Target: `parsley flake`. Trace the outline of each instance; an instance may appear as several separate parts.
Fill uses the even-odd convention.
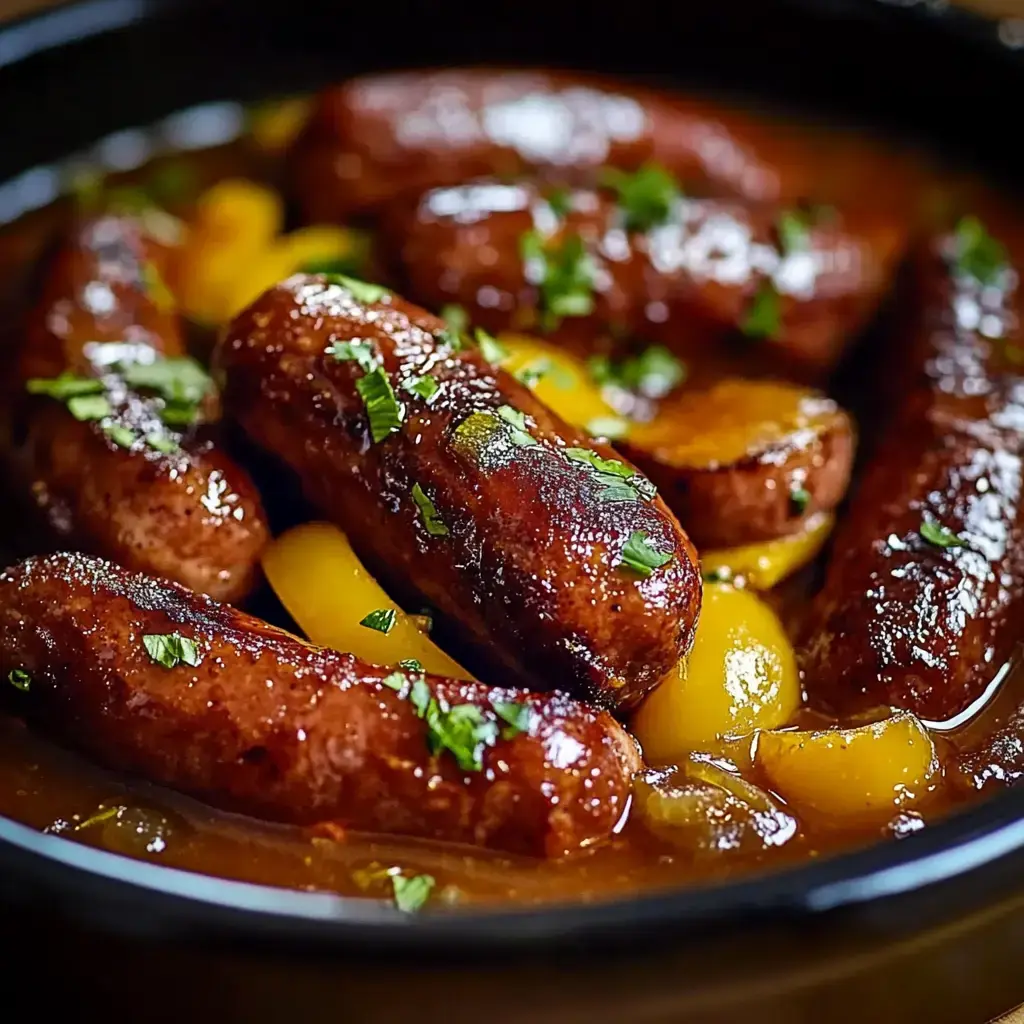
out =
[[[528,731],[530,719],[530,705],[510,702],[495,702],[492,706],[495,713],[506,725],[501,732],[502,738],[508,740],[520,734]]]
[[[781,307],[780,296],[771,280],[765,280],[760,285],[741,325],[742,332],[750,338],[776,338],[781,328]]]
[[[512,444],[522,447],[532,446],[538,443],[527,430],[525,413],[508,405],[502,405],[497,408],[496,413],[498,417],[512,428],[511,435]]]
[[[649,163],[632,173],[610,168],[604,171],[601,178],[601,184],[617,193],[617,200],[627,230],[644,232],[664,223],[668,220],[675,205],[682,195],[678,182],[666,169],[654,163]]]
[[[648,534],[644,531],[637,530],[632,532],[623,549],[621,563],[636,573],[642,578],[648,578],[654,569],[660,568],[671,560],[672,554],[659,551],[651,545],[648,539]]]
[[[126,383],[134,389],[154,391],[169,401],[196,405],[201,402],[213,388],[212,380],[200,364],[189,357],[177,357],[158,360],[152,363],[131,363],[120,366],[120,371]]]
[[[424,670],[421,662],[416,659],[403,659],[398,663],[400,668],[408,671],[421,672]]]
[[[117,446],[128,449],[132,446],[137,438],[137,436],[131,428],[117,424],[109,424],[102,426],[103,433]]]
[[[617,460],[603,458],[589,449],[581,448],[567,448],[563,452],[569,460],[589,467],[597,481],[603,488],[598,497],[603,501],[625,500],[630,501],[654,499],[656,489],[653,483],[633,468]]]
[[[348,290],[355,300],[363,304],[373,304],[381,301],[390,294],[388,289],[376,284],[366,282],[338,273],[329,273],[324,275],[328,284],[339,286]]]
[[[73,397],[103,394],[105,390],[103,382],[95,378],[80,377],[65,371],[55,378],[31,378],[26,383],[26,389],[28,393],[52,398],[64,402]]]
[[[182,664],[197,668],[202,660],[196,645],[192,640],[177,633],[170,634],[149,634],[142,637],[145,649],[153,661],[168,669],[172,669]]]
[[[428,403],[440,389],[440,385],[436,379],[430,375],[413,377],[403,381],[402,386],[403,390],[418,396]]]
[[[406,687],[408,680],[404,673],[395,671],[391,673],[380,680],[381,684],[397,692],[401,693]]]
[[[560,390],[569,390],[575,385],[572,375],[564,367],[560,366],[547,357],[542,357],[528,363],[513,374],[515,378],[532,390],[540,380],[549,378],[552,384]]]
[[[369,612],[360,622],[361,626],[377,631],[385,635],[389,634],[395,623],[398,612],[394,609],[379,609]]]
[[[546,242],[537,230],[529,230],[520,237],[520,252],[528,281],[538,287],[542,314],[542,329],[553,330],[562,318],[586,316],[593,312],[596,265],[578,234],[567,235],[560,243]]]
[[[621,439],[627,436],[629,431],[629,422],[621,417],[608,416],[606,417],[597,417],[587,422],[586,429],[592,436],[612,440]]]
[[[573,200],[572,193],[568,188],[560,187],[552,190],[546,197],[546,201],[552,212],[555,216],[560,218],[564,217],[571,211]]]
[[[776,222],[776,230],[783,254],[787,255],[806,250],[810,248],[810,225],[807,219],[799,210],[786,210],[781,213]]]
[[[460,768],[467,771],[482,771],[482,751],[485,746],[493,745],[499,733],[499,726],[474,704],[463,704],[445,708],[433,696],[428,703],[423,715],[428,727],[427,743],[431,753],[436,754],[445,749],[453,754]]]
[[[360,340],[335,342],[325,348],[325,354],[330,356],[339,361],[355,361],[367,374],[376,369],[378,365],[373,344],[369,342]]]
[[[405,876],[399,873],[391,875],[395,905],[401,911],[407,913],[414,913],[420,910],[427,901],[436,883],[432,875],[424,874]]]
[[[448,536],[450,531],[441,518],[433,502],[425,493],[418,482],[412,486],[412,497],[418,508],[428,534],[435,537]]]
[[[8,675],[8,680],[10,684],[23,692],[28,692],[32,682],[30,674],[22,669],[12,669]]]
[[[960,219],[955,229],[954,240],[954,257],[957,270],[963,275],[974,279],[983,285],[994,285],[1009,263],[1006,250],[1002,243],[989,234],[983,223],[977,217],[967,216]]]
[[[965,542],[949,529],[934,521],[923,521],[918,531],[923,539],[933,545],[945,549],[965,546]]]
[[[170,454],[181,449],[178,443],[171,438],[157,433],[151,433],[146,435],[144,439],[147,445],[152,449],[162,454]]]
[[[77,421],[91,421],[100,420],[112,414],[113,409],[105,394],[84,394],[70,397],[66,404],[68,409]]]
[[[496,338],[481,328],[477,328],[475,332],[475,338],[484,359],[491,364],[499,366],[509,357],[509,351]]]
[[[355,382],[356,389],[362,399],[367,412],[371,435],[374,443],[378,443],[399,430],[404,417],[405,408],[398,401],[385,370],[378,366]]]
[[[662,398],[686,379],[687,367],[663,346],[650,346],[639,353],[615,363],[606,356],[601,355],[590,357],[587,365],[592,378],[599,386],[611,385],[653,399]]]
[[[450,330],[459,335],[467,333],[469,325],[469,317],[467,312],[464,307],[456,304],[447,304],[440,310],[440,316],[447,324]]]
[[[802,486],[792,487],[789,493],[790,504],[797,514],[801,514],[806,511],[810,503],[812,497],[809,491]]]

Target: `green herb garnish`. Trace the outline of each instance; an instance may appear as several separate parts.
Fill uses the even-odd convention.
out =
[[[381,301],[390,294],[388,289],[376,284],[370,283],[339,273],[328,273],[324,277],[329,284],[346,288],[358,302],[365,304],[373,304]]]
[[[102,394],[105,390],[103,382],[96,378],[81,377],[65,372],[54,378],[31,378],[26,383],[26,389],[28,393],[52,398],[64,402],[73,397]]]
[[[434,878],[426,873],[407,877],[399,873],[390,876],[393,885],[395,906],[401,911],[408,913],[418,912],[427,901],[436,883]]]
[[[412,486],[412,497],[418,508],[428,534],[435,537],[448,536],[449,532],[448,528],[442,520],[433,502],[425,493],[418,482]]]
[[[553,330],[564,317],[588,316],[593,310],[596,266],[579,235],[570,233],[559,243],[544,240],[537,230],[529,230],[520,237],[520,250],[527,279],[539,288],[543,330]]]
[[[421,672],[423,671],[423,666],[421,662],[416,659],[403,659],[398,663],[400,668],[408,671]]]
[[[428,402],[440,390],[440,385],[435,377],[428,375],[413,377],[403,381],[402,386],[403,390],[416,395]]]
[[[989,234],[983,223],[977,217],[967,216],[960,219],[955,229],[955,256],[956,268],[961,274],[973,278],[983,285],[994,285],[1008,265],[1008,254],[1003,244]]]
[[[191,667],[198,667],[202,660],[196,645],[192,640],[177,633],[170,634],[151,634],[142,636],[144,647],[152,660],[168,669],[172,669],[183,663]]]
[[[395,623],[398,612],[394,609],[378,609],[367,614],[360,622],[361,626],[377,631],[385,635],[389,634]]]
[[[781,325],[781,307],[780,296],[771,280],[765,280],[760,285],[741,325],[742,332],[750,338],[774,338],[778,335]]]
[[[572,193],[568,188],[560,187],[552,190],[546,198],[547,204],[556,217],[562,218],[568,214],[572,207]]]
[[[660,568],[671,560],[672,554],[659,551],[650,544],[647,532],[638,530],[632,532],[623,549],[621,563],[643,578],[649,577],[654,569]]]
[[[507,723],[506,727],[502,729],[501,734],[502,738],[507,740],[528,731],[530,719],[530,705],[508,702],[495,702],[492,706],[495,713],[501,720]]]
[[[595,418],[587,422],[586,429],[592,436],[612,440],[621,439],[627,436],[629,431],[629,421],[619,417],[609,416]]]
[[[369,342],[360,340],[335,342],[325,348],[325,354],[330,356],[339,361],[355,361],[365,372],[370,373],[378,366],[373,344]]]
[[[788,255],[797,252],[807,250],[810,246],[810,225],[807,218],[800,211],[792,210],[786,210],[781,213],[776,222],[776,229],[783,254]]]
[[[929,543],[941,548],[945,549],[965,546],[965,542],[958,537],[950,530],[938,523],[931,521],[923,521],[918,531],[923,539]]]
[[[500,366],[509,356],[508,350],[493,336],[481,328],[477,328],[475,332],[475,339],[483,357],[489,363]]]
[[[538,443],[528,431],[526,424],[526,417],[523,412],[508,405],[502,405],[497,408],[496,413],[498,417],[512,428],[510,436],[513,444],[522,447],[532,446]]]
[[[467,771],[481,771],[483,767],[482,758],[482,747],[493,744],[499,733],[499,726],[474,704],[461,704],[445,709],[433,696],[427,704],[423,715],[428,727],[427,743],[431,753],[436,754],[446,749],[454,755],[460,768]]]
[[[635,172],[629,173],[616,169],[607,169],[602,173],[601,184],[617,193],[617,202],[623,214],[626,229],[633,231],[647,231],[666,222],[682,193],[677,181],[665,168],[653,163],[648,163]]]
[[[722,566],[702,573],[702,581],[711,583],[726,582],[732,578],[732,571],[727,567]]]
[[[599,495],[602,501],[623,500],[651,500],[657,492],[652,482],[634,469],[617,460],[603,458],[589,449],[581,448],[567,448],[563,452],[570,461],[588,466],[603,489]]]
[[[138,437],[132,429],[122,425],[116,424],[110,424],[102,426],[103,433],[116,445],[123,448],[130,448]]]
[[[399,693],[404,690],[408,682],[406,675],[402,672],[392,672],[381,680],[381,684]]]
[[[464,307],[456,304],[449,304],[442,307],[440,312],[440,316],[447,324],[450,330],[459,335],[464,334],[468,331],[469,325],[469,317],[467,312]]]
[[[190,357],[179,357],[159,360],[150,364],[138,363],[123,364],[118,368],[126,383],[133,389],[154,391],[164,399],[164,405],[159,414],[162,421],[168,426],[185,428],[193,424],[198,418],[200,405],[213,388],[213,382],[201,365]]]
[[[805,512],[811,501],[811,495],[809,491],[802,487],[797,486],[791,489],[789,495],[790,504],[797,514],[801,514]]]
[[[399,430],[404,416],[404,407],[398,402],[387,374],[382,367],[377,367],[356,381],[355,387],[363,401],[367,412],[371,434],[374,443],[378,443]]]
[[[593,380],[601,386],[610,385],[654,399],[663,397],[684,381],[687,373],[686,366],[667,349],[662,346],[652,346],[635,355],[614,363],[606,356],[592,356],[588,362],[588,368]]]
[[[8,675],[8,680],[10,684],[23,692],[27,692],[30,688],[32,680],[28,672],[22,669],[12,669]]]
[[[76,395],[68,399],[66,404],[69,411],[79,421],[93,421],[100,420],[112,414],[113,409],[106,395],[100,394],[89,395]]]
[[[163,454],[170,454],[181,449],[177,442],[170,438],[156,433],[149,433],[144,439],[147,445],[152,449]]]
[[[572,375],[563,367],[558,365],[545,356],[530,362],[519,370],[513,376],[531,390],[542,379],[550,377],[553,385],[562,390],[567,390],[573,387]]]

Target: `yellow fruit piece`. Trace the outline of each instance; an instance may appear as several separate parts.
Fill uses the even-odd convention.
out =
[[[607,436],[614,432],[620,437],[628,425],[602,397],[600,389],[591,378],[584,363],[573,355],[555,345],[531,337],[519,335],[502,335],[500,340],[510,355],[502,363],[502,368],[524,380],[541,402],[572,426]]]
[[[247,179],[224,179],[206,190],[197,201],[193,221],[195,231],[220,247],[241,250],[253,250],[267,245],[281,232],[284,221],[284,211],[282,199],[274,189]]]
[[[700,553],[701,569],[705,579],[715,579],[741,581],[757,590],[768,590],[812,561],[822,549],[834,525],[834,514],[822,512],[811,517],[800,532],[770,541],[727,549],[710,550]]]
[[[344,534],[330,523],[310,523],[293,528],[270,543],[261,560],[267,579],[286,609],[313,643],[353,654],[374,664],[393,665],[405,660],[417,660],[427,672],[468,680],[473,677],[438,647],[423,633],[423,618],[406,614],[393,602],[357,558]],[[359,624],[371,612],[394,610],[394,626],[386,633]]]
[[[903,711],[886,720],[856,728],[760,733],[757,743],[756,762],[773,788],[800,814],[852,825],[884,825],[899,809],[926,795],[939,769],[934,746],[926,729],[914,715]]]
[[[727,738],[788,723],[800,704],[801,692],[794,651],[777,616],[755,593],[719,583],[705,584],[702,608],[693,650],[644,702],[632,721],[632,730],[643,747],[646,763],[653,765],[677,762],[693,751],[724,752],[732,748]]]

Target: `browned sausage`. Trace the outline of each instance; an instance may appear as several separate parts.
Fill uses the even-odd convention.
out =
[[[836,507],[844,496],[849,482],[854,450],[854,431],[849,417],[829,398],[801,387],[769,381],[724,380],[703,391],[684,387],[675,398],[662,405],[652,423],[633,425],[627,439],[616,446],[650,477],[699,549],[721,548],[765,541],[802,530],[811,518]]]
[[[347,532],[358,554],[397,591],[429,603],[458,628],[459,640],[475,647],[481,677],[536,689],[561,689],[605,705],[630,708],[663,678],[691,643],[700,601],[700,582],[694,549],[670,512],[640,472],[559,420],[513,377],[489,364],[480,351],[448,333],[444,322],[378,287],[327,276],[296,275],[266,293],[230,325],[217,353],[227,409],[256,441],[296,470],[308,498]],[[373,436],[361,387],[394,393],[392,431]],[[659,566],[630,567],[638,542]],[[422,376],[437,390],[426,398],[407,389]],[[336,357],[352,355],[344,343],[363,345],[359,359]]]
[[[452,302],[465,306],[472,320],[490,330],[519,329],[551,333],[574,348],[588,350],[602,334],[630,335],[659,342],[711,376],[764,374],[817,382],[827,376],[849,340],[876,310],[892,278],[907,235],[898,221],[873,215],[843,216],[831,211],[808,214],[714,200],[680,199],[668,206],[662,219],[646,231],[625,231],[623,210],[611,192],[584,190],[564,191],[530,185],[481,182],[427,192],[413,209],[397,206],[388,219],[384,244],[397,254],[397,270],[416,299],[434,308]],[[562,306],[579,298],[583,305],[558,317]]]
[[[686,98],[579,73],[495,69],[453,69],[392,73],[358,78],[323,92],[317,99],[312,117],[292,156],[292,181],[308,220],[335,220],[385,205],[397,196],[489,175],[504,177],[533,173],[564,182],[587,183],[604,164],[631,170],[651,160],[663,164],[688,187],[761,201],[827,198],[868,190],[891,193],[895,203],[903,170],[887,155],[820,130],[800,132],[783,122],[757,118],[708,100]]]
[[[900,398],[887,435],[867,469],[837,538],[826,581],[807,626],[804,666],[808,694],[814,703],[842,713],[877,704],[904,708],[932,721],[948,720],[965,711],[999,673],[1016,642],[1024,581],[1024,546],[1022,542],[1022,456],[1024,449],[1024,384],[1017,376],[1020,347],[1020,304],[1014,270],[1002,269],[984,286],[955,259],[958,235],[935,241],[919,261],[915,327],[891,345],[878,374]]]
[[[56,257],[40,301],[30,316],[20,362],[21,384],[66,373],[102,381],[96,388],[109,405],[108,414],[79,420],[54,398],[19,398],[13,429],[12,470],[36,509],[42,512],[59,545],[75,545],[110,558],[122,565],[163,576],[220,599],[240,599],[251,587],[268,532],[259,496],[247,473],[222,450],[209,423],[218,414],[212,393],[198,410],[199,426],[167,425],[164,397],[143,394],[126,384],[123,366],[153,364],[185,355],[180,325],[162,279],[169,255],[163,246],[146,235],[142,221],[127,217],[104,216],[84,221]]]
[[[167,583],[86,556],[62,554],[29,560],[0,577],[0,678],[15,706],[105,765],[190,793],[218,807],[294,824],[334,823],[350,829],[443,839],[538,856],[559,856],[612,833],[627,807],[632,772],[640,767],[636,744],[612,718],[558,694],[538,695],[436,677],[409,676],[311,645],[241,612]],[[153,654],[148,645],[171,643]]]

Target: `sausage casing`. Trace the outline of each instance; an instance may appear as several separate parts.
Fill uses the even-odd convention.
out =
[[[673,516],[639,472],[555,417],[529,390],[448,331],[444,322],[378,288],[324,276],[296,275],[265,294],[230,325],[217,353],[226,408],[255,440],[293,468],[310,500],[347,533],[356,551],[376,575],[409,600],[426,602],[447,620],[485,679],[536,689],[562,689],[605,706],[631,707],[659,682],[689,648],[699,607],[700,581],[694,550]],[[360,388],[370,376],[370,362],[379,387],[387,386],[402,415],[391,433],[374,440]],[[637,544],[658,553],[650,570],[629,566]],[[428,376],[436,390],[426,399],[408,389]],[[358,361],[347,344],[365,346]],[[375,289],[358,301],[355,287]]]
[[[434,677],[404,675],[311,645],[241,612],[167,583],[86,556],[61,554],[28,560],[0,577],[0,675],[5,683],[5,701],[112,769],[132,772],[230,810],[303,826],[327,822],[350,829],[449,840],[537,856],[558,856],[611,834],[627,809],[632,772],[640,766],[636,745],[612,718],[559,694],[539,695]],[[180,637],[191,644],[183,661],[150,646],[160,637]],[[476,733],[458,730],[469,716]],[[6,683],[12,672],[25,692]]]

